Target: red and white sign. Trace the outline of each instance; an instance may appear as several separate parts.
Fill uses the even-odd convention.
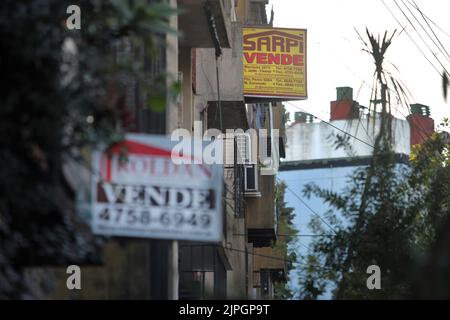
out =
[[[217,242],[221,240],[222,224],[221,202],[223,179],[223,169],[220,165],[196,164],[175,164],[172,160],[172,149],[177,143],[164,136],[140,134],[129,134],[123,142],[107,150],[93,153],[94,172],[92,194],[92,226],[94,233],[105,235],[182,240],[192,240]],[[191,157],[186,154],[182,157]]]

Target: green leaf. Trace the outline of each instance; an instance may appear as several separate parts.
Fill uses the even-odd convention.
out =
[[[155,112],[162,112],[165,110],[166,104],[166,100],[165,96],[161,95],[150,95],[147,100],[148,105],[151,110]]]

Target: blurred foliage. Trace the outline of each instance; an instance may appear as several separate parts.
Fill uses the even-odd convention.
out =
[[[2,50],[0,69],[5,80],[0,88],[2,99],[0,110],[0,235],[0,298],[26,298],[27,291],[22,278],[23,267],[29,265],[60,265],[92,259],[96,255],[95,242],[88,228],[77,220],[73,207],[74,196],[61,170],[66,157],[79,158],[81,150],[101,143],[108,144],[122,139],[124,128],[123,122],[124,100],[120,95],[120,78],[128,75],[146,82],[145,64],[134,56],[119,60],[117,46],[124,42],[144,47],[145,54],[150,59],[164,43],[162,35],[167,32],[175,32],[168,27],[168,18],[177,12],[164,1],[137,1],[116,0],[110,1],[84,0],[77,3],[81,9],[81,30],[68,30],[65,26],[69,1],[51,0],[29,1],[3,0],[0,9],[0,41]],[[151,95],[156,96],[156,89]]]
[[[409,166],[395,164],[392,151],[388,149],[379,149],[380,155],[374,154],[374,160],[369,167],[357,169],[349,178],[347,188],[341,193],[322,189],[313,184],[307,186],[304,191],[305,196],[319,196],[333,209],[325,213],[326,219],[336,232],[333,237],[323,237],[314,241],[312,250],[306,258],[307,267],[302,269],[303,276],[300,280],[301,298],[310,299],[318,298],[328,290],[333,290],[333,297],[339,299],[360,299],[373,298],[394,299],[411,297],[420,265],[434,245],[440,231],[450,217],[450,159],[449,155],[450,143],[448,133],[443,130],[434,134],[424,143],[415,147],[411,155]],[[366,286],[367,275],[366,268],[373,264],[380,266],[382,290],[368,290]],[[331,230],[327,230],[316,218],[311,224],[314,234],[329,234]],[[370,182],[366,189],[366,181]]]

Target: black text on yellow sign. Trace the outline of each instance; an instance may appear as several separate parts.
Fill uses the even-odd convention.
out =
[[[243,53],[244,75],[244,94],[247,96],[290,99],[306,99],[307,95],[306,68],[306,30],[300,29],[245,27],[243,30]]]

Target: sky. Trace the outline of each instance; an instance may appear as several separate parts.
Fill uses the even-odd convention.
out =
[[[386,56],[385,68],[401,81],[411,93],[410,101],[430,106],[432,116],[437,126],[444,117],[450,117],[450,100],[444,101],[442,91],[442,75],[443,68],[436,59],[434,55],[438,58],[446,69],[450,72],[450,58],[443,49],[441,53],[408,10],[412,12],[435,41],[439,45],[419,12],[412,5],[414,0],[383,0],[356,0],[270,0],[267,8],[269,12],[273,4],[274,12],[274,27],[302,28],[307,29],[307,67],[308,99],[303,101],[292,101],[297,108],[287,104],[287,110],[294,112],[300,108],[324,120],[329,120],[329,103],[336,98],[336,87],[348,86],[353,88],[354,100],[365,106],[369,105],[374,70],[375,70],[371,55],[361,50],[364,46],[359,38],[355,29],[367,40],[365,33],[366,26],[372,33],[383,35],[385,31],[392,32],[397,28],[397,33]],[[428,22],[446,50],[450,53],[450,0],[415,0],[416,4],[426,16],[432,20]],[[396,5],[396,3],[402,8],[430,48],[428,48]],[[402,119],[409,114],[407,108],[398,106],[394,115]],[[433,63],[437,70],[430,64],[408,36],[409,33],[428,59]],[[385,6],[384,2],[400,23],[397,22]]]
[[[396,79],[401,80],[411,93],[410,102],[428,105],[436,125],[445,117],[450,117],[450,100],[444,101],[442,91],[442,67],[433,55],[434,53],[447,70],[450,71],[450,57],[440,52],[411,14],[412,12],[433,38],[433,34],[418,11],[411,6],[413,0],[377,0],[270,0],[267,8],[269,15],[272,4],[274,9],[274,27],[282,27],[307,29],[307,67],[308,99],[303,101],[291,101],[292,104],[324,120],[329,120],[329,102],[336,99],[336,87],[343,86],[352,87],[354,97],[361,105],[368,106],[375,67],[371,55],[361,50],[363,45],[355,29],[366,39],[365,30],[366,26],[372,33],[383,35],[386,30],[390,34],[397,28],[397,33],[386,55],[385,69],[392,72]],[[450,53],[450,0],[414,0],[425,15],[433,21],[429,23],[446,50]],[[304,229],[309,220],[309,214],[299,216],[298,212],[309,212],[287,191],[286,196],[289,204],[295,204],[296,213],[296,226]],[[316,177],[296,177],[293,172],[280,172],[281,179],[294,183],[298,180],[306,183],[312,180],[318,183],[330,183],[343,184],[344,180],[321,180]],[[402,119],[410,112],[404,107],[397,106],[394,115]],[[424,43],[399,9],[396,3],[403,9],[431,50]],[[325,210],[312,200],[304,199],[321,214]],[[286,103],[286,109],[292,112],[300,110]],[[309,244],[308,238],[301,238],[303,248]],[[295,277],[291,277],[291,286],[296,290]],[[390,9],[400,23],[395,20],[386,7]],[[433,64],[437,70],[425,59],[424,54]],[[331,297],[329,292],[322,297],[326,299]],[[418,49],[409,36],[413,39],[423,52]],[[300,252],[305,253],[302,247],[298,247]],[[294,184],[296,190],[302,189]],[[312,171],[303,174],[313,174]]]

